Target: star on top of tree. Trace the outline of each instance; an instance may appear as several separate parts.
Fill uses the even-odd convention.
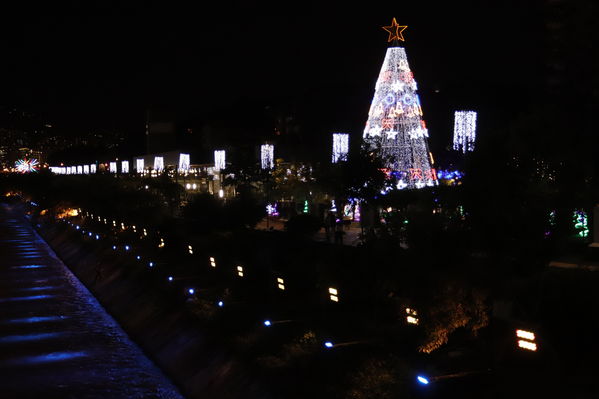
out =
[[[406,26],[402,26],[398,25],[396,20],[397,19],[393,18],[391,26],[383,26],[382,28],[389,33],[388,43],[389,42],[393,42],[391,41],[396,40],[405,41],[404,36],[403,38],[402,32],[408,27]]]

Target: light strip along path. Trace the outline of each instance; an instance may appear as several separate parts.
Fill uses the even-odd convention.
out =
[[[29,398],[59,399],[74,398],[128,398],[154,398],[183,399],[177,389],[128,337],[88,291],[56,256],[46,243],[40,238],[23,215],[19,205],[0,204],[0,398]]]

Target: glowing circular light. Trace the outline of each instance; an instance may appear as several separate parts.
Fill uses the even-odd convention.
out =
[[[222,301],[220,301],[216,304],[220,307],[223,307],[224,306],[224,302]]]
[[[324,344],[325,347],[327,348],[331,348],[335,345],[330,341],[326,341]]]
[[[168,276],[167,280],[170,282],[174,281],[173,280],[173,277],[172,276]]]
[[[189,288],[191,289],[188,289],[188,293],[191,295],[194,295],[195,294],[195,290],[193,288]]]
[[[429,384],[429,380],[426,377],[422,376],[417,376],[417,380],[420,384],[427,385]]]
[[[270,320],[266,320],[262,323],[266,326],[271,326],[271,324],[272,324]]]
[[[26,173],[37,172],[39,169],[39,164],[38,160],[33,158],[32,159],[28,159],[24,158],[26,159],[21,159],[16,161],[15,163],[15,167],[16,171],[22,173]]]

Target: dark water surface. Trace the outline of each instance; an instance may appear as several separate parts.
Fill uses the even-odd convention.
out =
[[[34,231],[17,206],[2,204],[0,208],[0,399],[23,398],[183,398],[172,384],[128,337],[83,285],[71,273],[48,246]]]

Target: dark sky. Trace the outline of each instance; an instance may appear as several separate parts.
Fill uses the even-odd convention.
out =
[[[321,131],[343,130],[361,134],[387,44],[387,34],[380,28],[396,17],[399,23],[408,25],[405,44],[411,68],[414,73],[431,135],[451,130],[453,109],[472,108],[493,116],[527,107],[542,82],[542,16],[534,2],[503,1],[491,6],[462,1],[360,2],[355,5],[347,2],[222,2],[204,7],[205,2],[196,2],[196,8],[177,8],[170,3],[129,1],[127,7],[115,2],[89,2],[62,8],[4,10],[0,41],[2,73],[0,104],[27,107],[42,113],[54,124],[88,130],[99,127],[115,128],[136,133],[143,129],[144,110],[148,107],[174,110],[177,114],[201,118],[213,111],[229,110],[232,118],[245,114],[238,109],[267,105],[287,107]]]

